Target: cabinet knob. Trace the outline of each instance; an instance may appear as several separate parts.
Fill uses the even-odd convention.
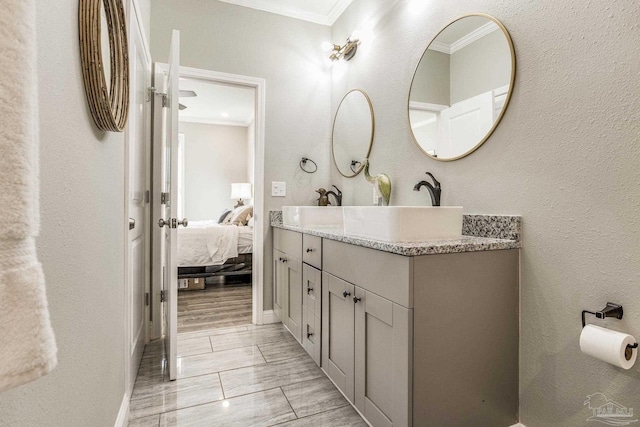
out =
[[[285,258],[283,258],[282,261],[284,263],[286,263],[288,260]]]
[[[346,291],[345,292],[344,290],[343,295],[345,298],[351,295],[351,293]]]
[[[313,252],[313,248],[307,248],[306,251],[308,253]]]
[[[313,333],[308,332],[308,333],[306,334],[308,339],[309,338],[314,335],[313,334]]]
[[[354,303],[356,303],[362,300],[361,299],[361,298],[354,296],[353,299]]]
[[[311,294],[309,293],[315,289],[311,287],[307,287],[307,294]]]

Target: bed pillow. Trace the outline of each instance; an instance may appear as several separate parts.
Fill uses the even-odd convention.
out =
[[[249,215],[253,215],[253,205],[247,206],[241,206],[233,210],[231,217],[229,221],[231,224],[238,225],[243,224],[241,225],[246,225],[248,220]]]
[[[232,211],[229,209],[224,209],[220,215],[218,220],[218,224],[222,224],[225,220],[231,213]]]
[[[254,218],[255,217],[251,216],[247,223],[247,226],[252,227],[254,226]]]

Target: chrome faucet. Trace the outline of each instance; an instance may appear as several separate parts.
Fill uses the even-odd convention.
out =
[[[333,190],[331,190],[326,192],[326,196],[333,195],[337,204],[336,206],[342,206],[342,193],[338,188],[337,186],[333,185],[331,186],[334,187],[336,191],[335,193]]]
[[[434,206],[440,206],[441,192],[441,187],[440,182],[436,180],[434,176],[429,172],[425,173],[433,179],[434,185],[426,181],[421,181],[414,186],[413,191],[420,191],[421,187],[425,185],[429,191],[433,207]]]

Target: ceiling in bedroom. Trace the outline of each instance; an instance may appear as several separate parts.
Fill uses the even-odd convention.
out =
[[[194,97],[187,97],[181,96],[179,102],[188,108],[179,111],[179,121],[237,126],[248,126],[254,118],[255,93],[253,88],[249,88],[227,85],[200,80],[180,78],[180,91],[193,91],[198,95]]]
[[[282,15],[312,22],[324,25],[332,25],[350,4],[353,0],[253,0],[219,0],[224,2]]]

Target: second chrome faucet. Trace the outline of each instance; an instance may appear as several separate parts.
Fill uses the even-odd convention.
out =
[[[427,175],[431,177],[433,181],[433,185],[429,182],[423,180],[416,184],[413,189],[415,191],[420,191],[421,187],[426,187],[429,191],[433,207],[434,206],[440,206],[441,192],[441,186],[440,182],[436,180],[436,179],[430,172],[426,172]]]

